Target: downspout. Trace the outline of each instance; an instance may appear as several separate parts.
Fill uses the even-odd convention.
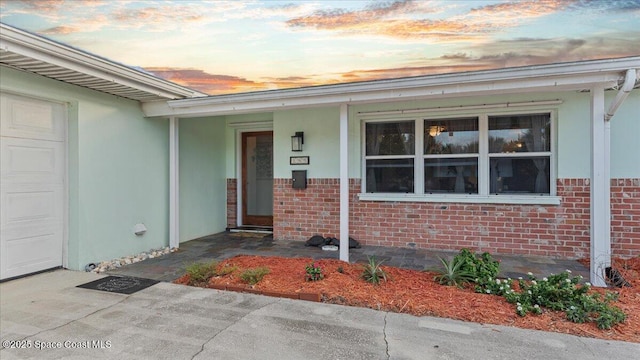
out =
[[[625,100],[634,87],[638,79],[638,75],[636,69],[629,69],[626,73],[624,82],[622,86],[619,90],[616,96],[610,105],[609,109],[605,115],[605,121],[610,121],[619,107]]]

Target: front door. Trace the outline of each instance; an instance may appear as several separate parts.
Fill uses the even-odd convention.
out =
[[[269,131],[263,132],[247,132],[242,134],[242,197],[243,225],[264,226],[273,226],[273,132]]]

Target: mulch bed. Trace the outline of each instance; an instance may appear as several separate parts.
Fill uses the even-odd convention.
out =
[[[640,257],[627,260],[614,259],[614,265],[634,287],[628,288],[611,288],[606,290],[619,293],[619,301],[614,303],[627,314],[627,320],[608,330],[599,330],[594,323],[579,324],[567,321],[563,312],[545,310],[541,315],[530,314],[524,317],[517,316],[513,304],[508,304],[503,297],[476,293],[471,288],[461,289],[436,283],[433,279],[435,273],[381,266],[389,276],[389,281],[376,285],[361,280],[362,264],[351,264],[332,259],[316,260],[316,264],[322,267],[325,279],[313,282],[305,281],[305,266],[314,261],[309,258],[294,258],[247,256],[241,255],[222,261],[219,266],[237,266],[238,270],[226,276],[211,278],[208,284],[200,284],[206,287],[225,287],[240,288],[268,293],[309,294],[319,294],[323,302],[376,309],[420,316],[434,316],[488,324],[504,325],[604,339],[640,342]],[[242,282],[239,276],[242,270],[263,266],[270,268],[270,273],[259,283],[251,287]],[[189,284],[189,276],[185,275],[174,282],[182,284]],[[593,289],[602,292],[606,289]]]

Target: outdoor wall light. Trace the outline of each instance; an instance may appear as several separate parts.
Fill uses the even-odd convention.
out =
[[[291,141],[292,151],[297,152],[299,152],[303,150],[304,138],[304,133],[302,132],[296,132],[294,136],[291,137]]]

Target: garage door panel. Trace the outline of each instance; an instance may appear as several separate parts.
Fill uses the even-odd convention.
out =
[[[45,229],[41,227],[40,229],[31,229],[25,237],[11,239],[3,243],[2,254],[2,272],[5,278],[11,277],[42,270],[61,266],[58,247],[62,247],[62,243],[56,239],[61,239],[61,229]]]
[[[0,147],[2,154],[2,161],[0,165],[1,176],[9,182],[30,183],[63,183],[64,175],[64,155],[65,147],[64,143],[36,140],[3,137]]]
[[[65,107],[61,104],[9,94],[3,94],[1,101],[2,108],[0,124],[3,136],[56,141],[64,141],[65,137],[64,119],[65,115],[64,111]]]
[[[48,220],[53,221],[62,221],[62,214],[58,205],[63,199],[63,190],[60,185],[56,188],[31,190],[27,189],[8,189],[3,192],[2,204],[1,225],[8,225],[16,223],[35,223]]]
[[[0,93],[1,106],[0,111],[0,258],[0,279],[5,279],[61,266],[62,262],[65,228],[66,128],[66,108],[61,104],[4,93]]]

